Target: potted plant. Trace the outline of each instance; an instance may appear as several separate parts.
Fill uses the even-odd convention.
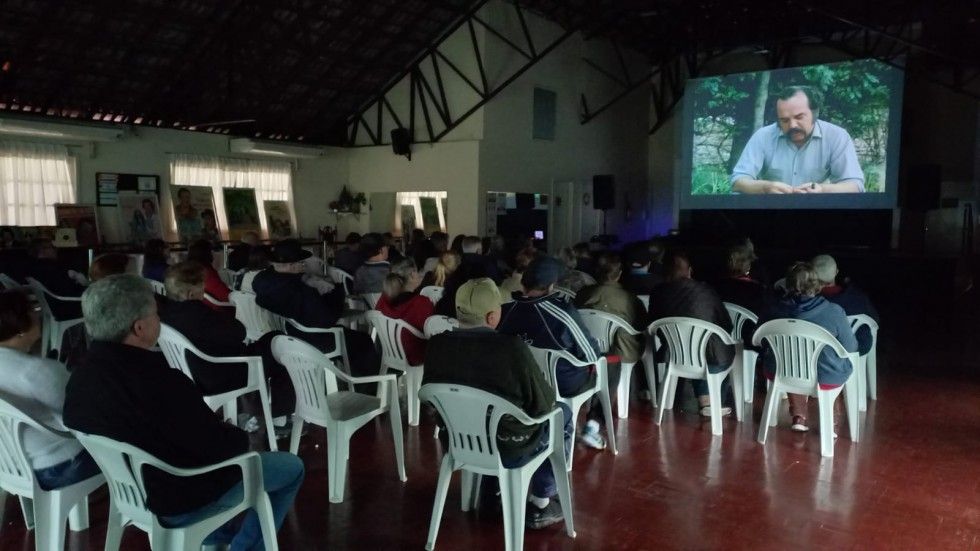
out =
[[[350,210],[354,213],[360,213],[362,206],[367,204],[366,195],[362,192],[358,192],[353,198]]]

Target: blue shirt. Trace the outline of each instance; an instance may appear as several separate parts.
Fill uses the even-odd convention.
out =
[[[782,182],[795,187],[811,182],[820,183],[827,182],[836,183],[847,180],[857,182],[861,192],[864,192],[864,175],[859,163],[853,141],[845,129],[818,119],[811,135],[802,147],[798,147],[781,131],[776,123],[761,128],[755,132],[741,153],[730,180],[733,185],[740,178],[758,179]]]

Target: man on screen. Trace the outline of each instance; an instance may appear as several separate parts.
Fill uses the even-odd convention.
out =
[[[818,118],[821,98],[816,90],[808,86],[791,86],[778,93],[775,106],[777,122],[763,127],[755,132],[743,150],[731,177],[732,191],[746,194],[829,193],[864,193],[864,175],[859,163],[853,141],[846,130]]]

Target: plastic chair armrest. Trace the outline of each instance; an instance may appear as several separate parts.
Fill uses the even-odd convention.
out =
[[[357,384],[372,383],[376,382],[393,381],[397,382],[397,375],[393,374],[377,375],[371,376],[353,377],[341,371],[337,371],[333,373],[339,378],[346,382]]]
[[[148,461],[144,463],[159,469],[171,475],[181,477],[190,477],[204,474],[228,467],[239,467],[243,473],[247,470],[259,469],[261,473],[261,458],[257,452],[248,452],[214,464],[202,467],[190,468],[178,468],[162,462],[152,462]]]

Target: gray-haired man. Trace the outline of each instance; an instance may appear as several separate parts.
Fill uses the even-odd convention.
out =
[[[189,378],[168,366],[162,354],[151,350],[159,337],[160,323],[152,290],[147,282],[135,275],[113,275],[92,284],[81,297],[86,329],[93,340],[90,351],[83,364],[73,371],[67,385],[64,412],[65,425],[78,431],[107,437],[133,445],[176,467],[191,468],[211,465],[248,452],[248,438],[245,432],[220,420],[204,403],[200,393]],[[239,470],[230,468],[199,476],[182,478],[174,477],[152,468],[146,468],[147,507],[169,526],[185,526],[210,515],[217,509],[241,502],[243,489]],[[271,501],[276,522],[279,527],[303,478],[303,462],[291,453],[261,453],[265,487]],[[250,511],[240,527],[230,523],[213,533],[204,543],[209,544],[231,543],[233,549],[250,549],[261,546],[261,534],[256,514]]]

